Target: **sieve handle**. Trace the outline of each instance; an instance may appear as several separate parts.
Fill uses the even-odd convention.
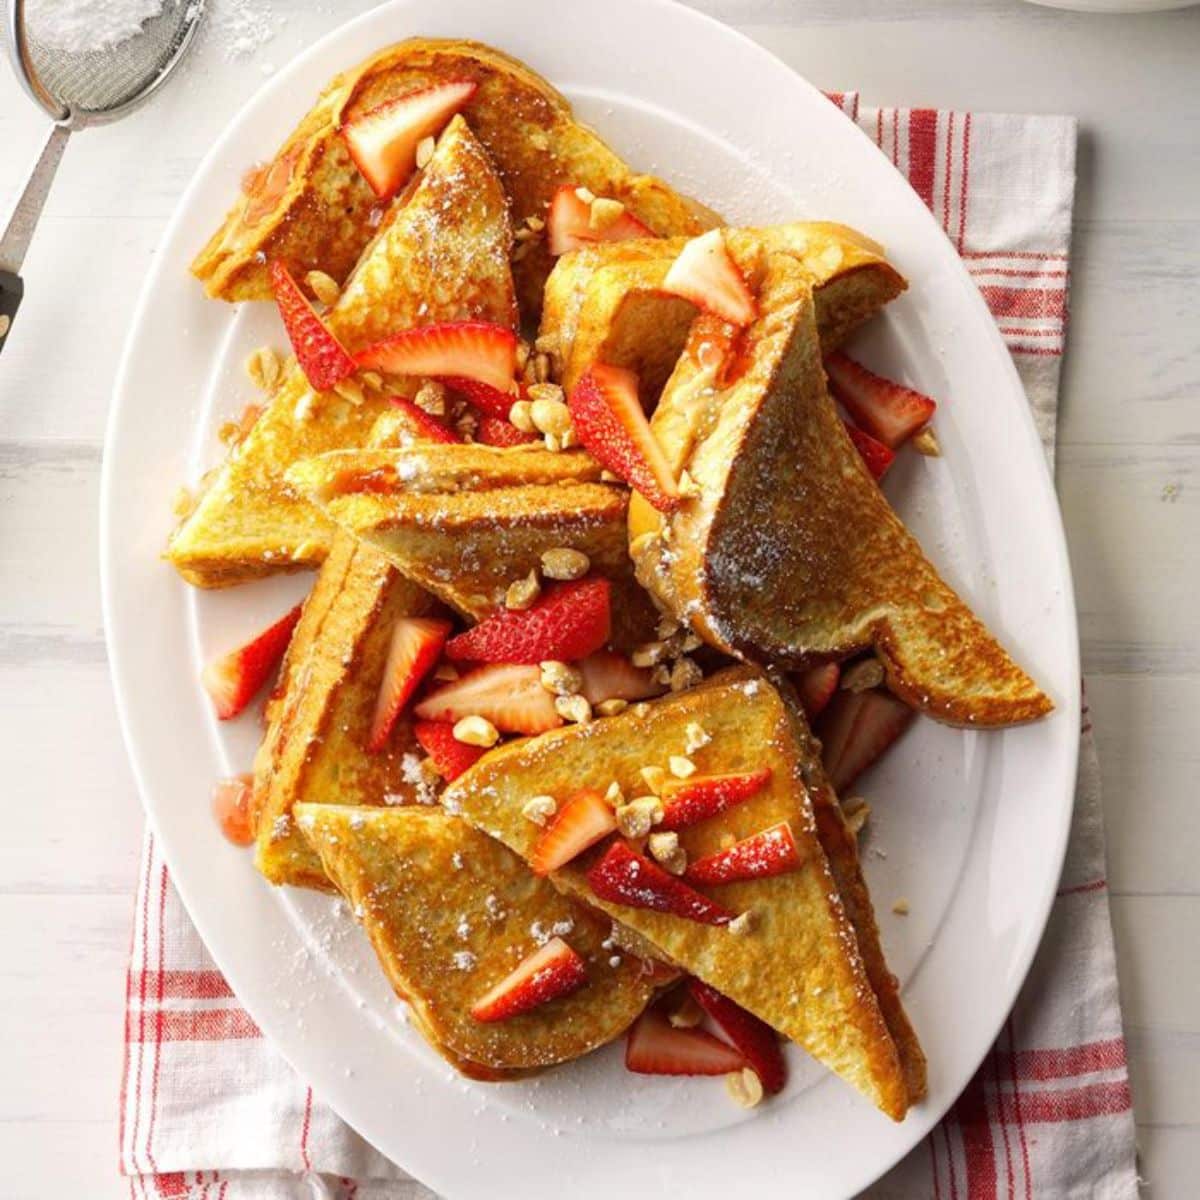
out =
[[[51,127],[46,139],[0,235],[0,315],[8,319],[0,321],[0,349],[4,344],[23,293],[23,285],[19,273],[70,133],[64,126],[56,125]]]

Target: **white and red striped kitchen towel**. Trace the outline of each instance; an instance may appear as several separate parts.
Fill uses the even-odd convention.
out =
[[[135,1197],[175,1197],[190,1200],[395,1200],[432,1195],[362,1141],[314,1096],[268,1044],[214,966],[175,893],[152,838],[148,834],[138,894],[127,994],[125,1070],[121,1096],[121,1165]],[[1098,770],[1086,705],[1072,836],[1061,884],[1041,949],[1011,1017],[965,1092],[924,1143],[867,1194],[878,1198],[952,1200],[1089,1197],[1119,1200],[1136,1196],[1134,1132],[1106,886]],[[860,109],[856,94],[832,97],[882,148],[935,214],[976,280],[1010,347],[1051,458],[1066,321],[1076,129],[1070,118],[974,114],[921,109]]]

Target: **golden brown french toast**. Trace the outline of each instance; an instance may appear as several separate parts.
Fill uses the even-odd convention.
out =
[[[191,267],[210,295],[230,301],[271,298],[265,261],[282,259],[297,278],[314,267],[344,280],[371,237],[379,203],[349,154],[339,129],[385,102],[446,81],[472,81],[479,87],[461,112],[501,172],[516,227],[545,218],[548,203],[559,184],[573,183],[617,200],[658,235],[693,234],[718,223],[711,214],[654,177],[634,173],[595,133],[575,120],[566,100],[532,69],[496,49],[466,40],[413,38],[384,49],[333,80],[272,161],[248,178],[248,186]],[[542,236],[525,241],[514,266],[523,315],[534,322],[540,310],[543,285],[553,263]]]
[[[511,1078],[578,1057],[618,1036],[633,1022],[667,976],[631,955],[616,956],[602,944],[609,938],[610,922],[532,874],[517,854],[437,807],[365,808],[304,803],[296,808],[296,821],[364,928],[395,991],[409,1004],[416,1023],[432,1045],[466,1074],[485,1079]],[[585,961],[588,981],[575,991],[508,1020],[484,1023],[471,1016],[471,1007],[531,951],[551,936],[561,936]]]
[[[682,350],[697,307],[689,301],[662,291],[666,274],[687,239],[677,238],[657,240],[641,239],[599,244],[562,255],[547,281],[540,335],[553,345],[563,386],[569,391],[595,361],[637,372],[643,399],[651,408]],[[820,342],[825,353],[835,348],[856,328],[904,290],[907,283],[883,256],[883,248],[849,227],[828,222],[797,222],[759,229],[725,230],[726,242],[745,253],[758,252],[790,254],[812,277]]]
[[[792,1039],[898,1120],[910,1105],[909,1087],[900,1055],[872,987],[856,933],[819,837],[808,781],[824,781],[802,718],[789,708],[766,677],[749,668],[733,668],[688,691],[585,725],[573,726],[500,747],[487,755],[446,789],[442,803],[529,860],[534,854],[540,830],[521,813],[531,796],[546,794],[563,800],[583,788],[605,793],[614,782],[628,798],[646,791],[643,767],[666,768],[672,756],[688,756],[697,777],[769,769],[769,779],[757,795],[677,834],[689,861],[723,849],[730,838],[741,839],[787,821],[802,857],[799,868],[788,873],[710,887],[709,894],[729,911],[750,916],[733,927],[705,924],[671,912],[617,903],[597,895],[587,876],[605,844],[553,872],[551,877],[566,893],[595,906],[645,939],[664,959],[703,980]],[[688,737],[693,724],[705,735],[704,740]]]
[[[324,319],[333,333],[351,352],[402,330],[439,321],[477,319],[514,327],[517,313],[508,258],[512,240],[506,197],[487,155],[460,116],[455,118],[440,137],[434,155],[409,192],[396,200]],[[286,470],[298,459],[332,450],[365,445],[376,419],[388,408],[387,394],[368,386],[358,405],[337,394],[312,392],[302,371],[293,363],[251,432],[214,475],[195,508],[172,537],[165,555],[189,582],[204,587],[226,586],[267,574],[317,566],[328,552],[333,525],[283,481]]]
[[[711,354],[723,335],[719,321],[704,315],[693,322],[688,344],[662,394],[650,425],[677,475],[686,469],[697,491],[667,518],[635,494],[630,505],[631,548],[640,581],[705,641],[728,653],[761,661],[801,663],[873,649],[884,664],[889,687],[910,705],[952,725],[997,726],[1032,720],[1051,710],[1051,702],[937,573],[870,477],[826,390],[810,275],[791,256],[746,252],[734,242],[730,248],[757,294],[759,316],[740,336],[733,379],[728,360]]]

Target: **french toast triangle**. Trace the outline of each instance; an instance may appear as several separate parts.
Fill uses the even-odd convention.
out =
[[[379,202],[352,159],[339,130],[384,103],[443,83],[468,81],[478,86],[461,111],[497,165],[510,198],[515,224],[542,218],[557,186],[570,183],[622,202],[631,213],[660,235],[691,235],[718,223],[715,217],[656,178],[634,173],[597,135],[574,119],[569,104],[550,84],[520,62],[499,51],[472,41],[414,38],[386,48],[334,79],[273,159],[247,181],[247,188],[191,266],[211,296],[233,301],[271,298],[264,261],[281,258],[297,277],[316,267],[342,281],[370,238]],[[536,238],[514,264],[523,312],[535,319],[540,310],[543,285],[553,263],[543,238]]]
[[[631,955],[614,956],[603,944],[610,936],[611,923],[535,876],[515,853],[437,807],[364,808],[304,803],[295,810],[298,825],[363,926],[394,989],[409,1005],[414,1022],[434,1047],[466,1075],[484,1079],[511,1078],[578,1057],[616,1038],[631,1024],[670,975]],[[573,992],[506,1020],[484,1022],[471,1015],[472,1006],[526,956],[551,937],[561,937],[585,962],[587,983]]]
[[[462,119],[457,117],[446,127],[428,164],[411,189],[396,200],[324,320],[350,352],[405,329],[440,321],[477,319],[514,327],[518,316],[508,260],[512,237],[505,194],[487,155]],[[166,556],[189,582],[206,587],[226,586],[274,572],[315,566],[327,555],[332,526],[305,499],[284,486],[284,472],[297,459],[331,450],[365,445],[376,418],[389,407],[385,394],[365,386],[363,403],[354,404],[335,393],[315,393],[294,361],[277,390],[243,442],[218,470],[196,507],[171,538]]]
[[[853,910],[845,903],[821,842],[807,781],[825,788],[815,747],[801,718],[762,674],[750,668],[732,668],[689,690],[585,725],[576,725],[499,747],[452,783],[443,794],[442,804],[527,858],[534,853],[539,831],[521,812],[531,797],[545,793],[563,801],[583,788],[605,793],[614,782],[628,798],[646,792],[643,768],[666,768],[671,757],[689,753],[698,777],[769,769],[769,777],[759,793],[677,834],[690,863],[780,823],[789,823],[801,864],[789,873],[710,886],[707,894],[730,912],[750,915],[728,925],[707,924],[670,912],[616,902],[598,896],[588,875],[622,840],[595,848],[550,875],[562,891],[598,908],[651,945],[664,960],[691,973],[788,1036],[855,1087],[892,1118],[900,1120],[923,1088],[923,1061],[910,1058],[907,1069],[874,989],[851,913],[867,921],[875,974],[887,976],[864,888],[855,895]],[[921,1054],[890,984],[889,1006],[908,1055]],[[841,855],[845,877],[857,877],[857,862]],[[698,726],[705,739],[689,736],[689,726]]]
[[[651,636],[656,616],[648,598],[633,578],[627,546],[628,488],[601,481],[601,466],[583,451],[552,452],[539,448],[427,443],[396,450],[332,453],[298,463],[287,476],[293,485],[316,502],[331,519],[388,558],[404,573],[467,618],[479,620],[503,606],[506,587],[537,569],[543,552],[562,547],[585,552],[595,570],[613,581],[614,643],[626,649]]]
[[[598,244],[562,255],[547,282],[540,334],[553,339],[565,389],[569,391],[595,361],[637,372],[644,399],[656,398],[682,351],[696,307],[689,301],[662,291],[665,275],[686,242],[683,238],[641,239]],[[812,276],[820,341],[825,352],[835,349],[852,331],[905,289],[906,282],[884,257],[882,247],[849,227],[827,222],[798,222],[768,228],[725,231],[726,243],[743,254],[754,251],[789,254]]]
[[[810,277],[790,255],[768,254],[758,260],[733,251],[758,297],[759,316],[742,334],[733,381],[718,382],[730,364],[710,351],[725,335],[715,317],[698,316],[650,424],[677,476],[686,469],[698,491],[665,519],[635,493],[630,506],[630,538],[639,580],[698,635],[720,650],[754,660],[796,663],[844,656],[872,647],[886,668],[888,687],[911,706],[949,724],[985,727],[1027,722],[1050,711],[1052,703],[937,573],[871,478],[845,430],[826,388]]]

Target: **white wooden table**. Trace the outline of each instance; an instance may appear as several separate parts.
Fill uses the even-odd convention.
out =
[[[1083,126],[1072,304],[1058,475],[1077,581],[1085,666],[1104,768],[1111,888],[1144,1176],[1156,1197],[1195,1195],[1200,1168],[1200,720],[1200,308],[1200,10],[1131,18],[1085,16],[1034,9],[1014,0],[703,0],[703,7],[749,33],[821,86],[861,88],[867,102],[1078,114]],[[116,362],[136,296],[166,221],[202,153],[267,72],[371,0],[317,6],[274,0],[277,34],[251,57],[230,61],[228,38],[210,30],[183,73],[153,106],[118,126],[89,132],[72,143],[26,268],[27,300],[0,366],[0,762],[5,810],[0,862],[0,1195],[7,1200],[127,1195],[116,1173],[116,1121],[125,968],[141,813],[117,730],[105,659],[98,594],[97,496],[104,424]],[[0,202],[13,193],[45,126],[5,69],[0,67]]]

